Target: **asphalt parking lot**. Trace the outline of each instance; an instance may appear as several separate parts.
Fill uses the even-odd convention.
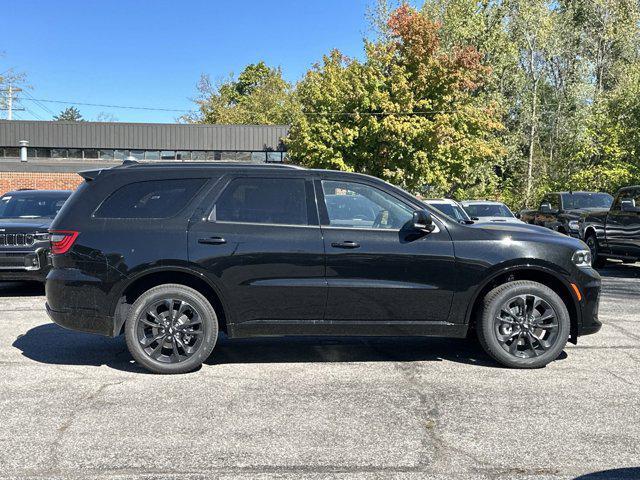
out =
[[[208,364],[195,373],[179,376],[158,376],[145,373],[132,361],[122,338],[109,339],[67,331],[49,322],[44,310],[43,290],[38,286],[18,284],[0,285],[0,369],[0,478],[198,479],[203,478],[470,478],[640,478],[640,266],[618,265],[603,270],[604,292],[600,312],[605,325],[599,334],[581,338],[578,346],[568,346],[558,361],[541,370],[521,371],[500,368],[472,342],[442,339],[283,339],[221,340]]]

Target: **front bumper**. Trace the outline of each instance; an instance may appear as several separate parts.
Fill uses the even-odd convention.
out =
[[[0,281],[20,281],[20,280],[44,282],[46,276],[50,268],[47,249],[40,248],[34,251],[0,250]]]
[[[601,277],[594,269],[590,268],[580,269],[576,277],[576,284],[581,292],[582,298],[578,303],[580,310],[580,320],[577,327],[577,336],[588,335],[598,332],[601,328],[602,324],[598,317],[601,288]]]

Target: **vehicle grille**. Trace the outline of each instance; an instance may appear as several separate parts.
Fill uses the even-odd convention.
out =
[[[35,238],[34,234],[26,233],[9,233],[5,234],[0,234],[0,246],[32,246],[35,242]]]

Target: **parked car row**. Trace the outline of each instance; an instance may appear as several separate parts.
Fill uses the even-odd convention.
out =
[[[582,191],[569,191],[548,193],[543,197],[538,208],[534,210],[524,210],[514,215],[507,206],[499,202],[479,200],[457,202],[450,199],[431,199],[424,201],[446,215],[462,223],[473,223],[480,224],[493,222],[530,225],[534,228],[540,227],[582,240],[589,246],[593,265],[596,269],[603,266],[608,259],[617,259],[629,264],[640,260],[640,186],[623,187],[614,197],[607,193]]]
[[[289,335],[405,335],[463,337],[476,334],[485,351],[502,365],[519,368],[538,368],[556,359],[568,341],[576,343],[579,336],[595,333],[602,327],[597,315],[601,280],[591,265],[591,251],[576,239],[519,221],[503,203],[483,201],[430,200],[426,205],[412,195],[377,178],[358,174],[283,166],[234,164],[126,164],[114,168],[80,172],[85,181],[67,200],[68,192],[11,192],[0,201],[22,226],[21,235],[50,244],[48,261],[38,263],[39,274],[46,272],[46,310],[52,320],[65,328],[109,336],[124,334],[130,353],[139,364],[156,373],[180,373],[196,369],[212,353],[220,330],[230,337]],[[24,222],[36,220],[29,234]]]
[[[46,276],[50,268],[48,259],[50,244],[48,229],[54,218],[72,192],[68,191],[25,190],[6,192],[0,199],[0,281],[8,281],[15,280],[44,282]]]
[[[425,203],[437,209],[437,210],[462,223],[470,224],[477,223],[500,223],[519,224],[523,223],[518,219],[504,203],[494,201],[478,200],[471,200],[459,202],[451,199],[426,199]]]

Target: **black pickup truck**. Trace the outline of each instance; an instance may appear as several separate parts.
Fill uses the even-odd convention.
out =
[[[579,220],[585,213],[593,211],[608,211],[614,198],[607,193],[577,191],[569,192],[554,192],[546,194],[543,198],[537,210],[525,210],[520,212],[520,218],[523,222],[545,227],[579,239]]]
[[[66,191],[20,190],[6,193],[0,197],[0,281],[38,281],[43,282],[50,267],[48,260],[50,245],[48,229],[55,216],[72,192]]]
[[[594,267],[602,267],[608,258],[621,260],[626,263],[635,263],[640,257],[640,185],[623,188],[619,190],[610,209],[606,211],[592,212],[586,214],[579,220],[579,230],[580,236],[589,247],[592,253],[592,262]]]

